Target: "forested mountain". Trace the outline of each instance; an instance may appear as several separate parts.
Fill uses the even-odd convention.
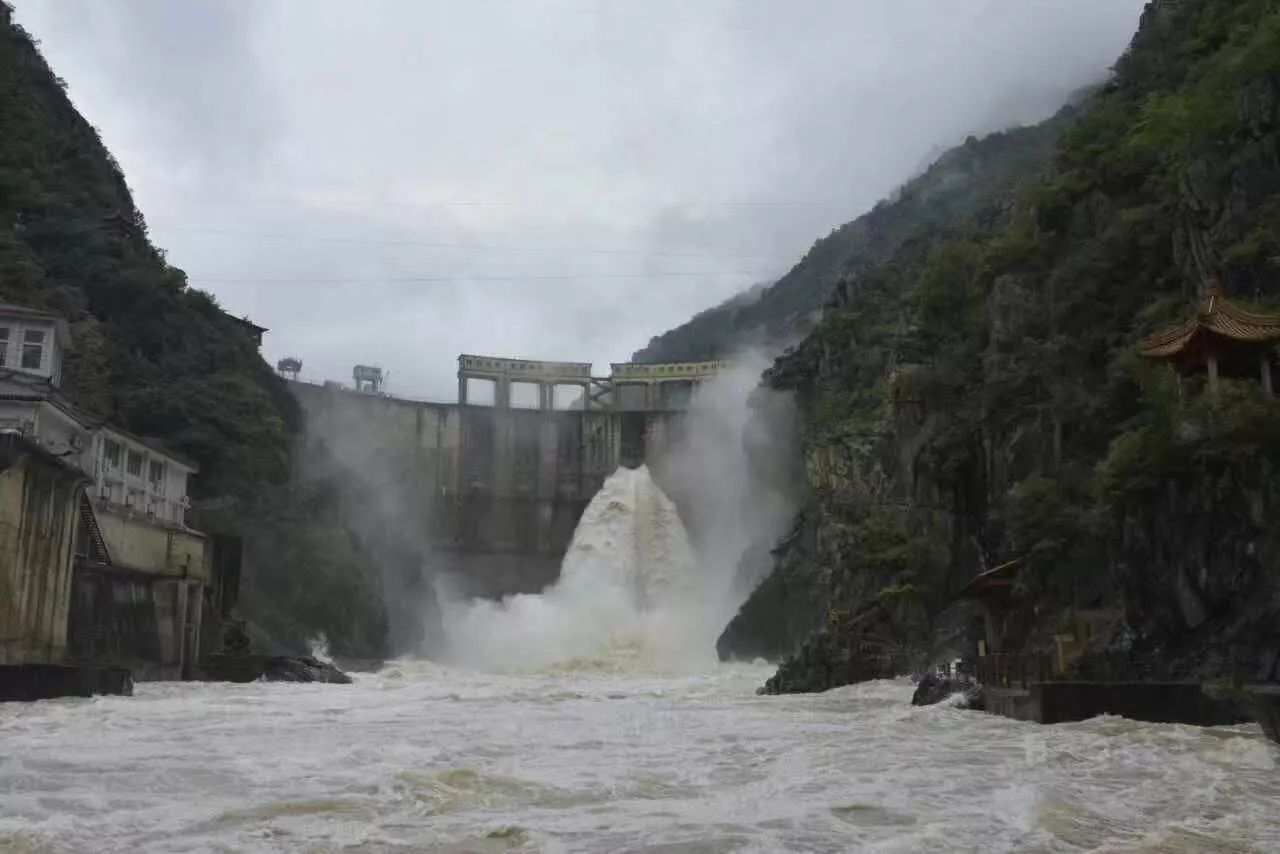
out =
[[[282,480],[287,470],[289,434],[296,411],[283,386],[259,356],[250,335],[206,293],[189,287],[184,272],[167,264],[163,252],[151,245],[143,216],[135,206],[118,165],[65,95],[65,83],[53,74],[21,27],[0,25],[0,300],[58,312],[70,320],[75,346],[66,359],[66,389],[80,405],[107,416],[136,433],[157,438],[200,463],[202,475],[194,484],[197,496],[243,492],[262,480]]]
[[[1061,131],[1048,171],[1018,192],[1005,218],[959,217],[917,228],[884,260],[847,277],[815,331],[770,370],[768,383],[795,391],[803,411],[809,499],[771,574],[720,640],[723,655],[791,655],[769,686],[774,690],[814,690],[859,677],[862,640],[870,634],[919,648],[960,589],[981,569],[1011,564],[1014,583],[1009,625],[1022,650],[1048,651],[1075,606],[1118,615],[1076,665],[1080,671],[1220,675],[1242,657],[1251,678],[1275,679],[1280,645],[1280,540],[1271,521],[1280,509],[1280,404],[1262,392],[1255,367],[1210,395],[1195,377],[1179,386],[1169,368],[1141,359],[1135,343],[1146,333],[1189,316],[1210,277],[1221,277],[1234,300],[1260,311],[1280,300],[1280,8],[1275,0],[1155,0],[1111,79]]]
[[[168,264],[162,251],[152,244],[119,167],[91,125],[80,116],[27,33],[11,21],[8,7],[0,2],[0,301],[57,312],[69,319],[74,345],[64,365],[64,389],[76,403],[142,436],[155,438],[198,462],[201,472],[192,482],[193,499],[223,508],[203,515],[197,521],[246,538],[246,608],[274,634],[296,647],[324,632],[338,651],[369,655],[385,652],[386,618],[371,562],[344,524],[332,477],[298,483],[290,478],[293,441],[301,421],[295,401],[261,357],[244,325],[222,311],[212,296],[189,286],[184,272]]]
[[[776,351],[807,333],[821,316],[821,309],[838,283],[890,258],[910,236],[932,228],[948,228],[959,222],[984,221],[999,217],[1020,184],[1036,176],[1050,156],[1055,139],[1075,113],[1070,105],[1052,118],[1033,127],[1016,128],[966,142],[946,152],[922,174],[906,183],[894,196],[816,242],[807,254],[778,282],[761,285],[701,313],[684,324],[652,339],[633,359],[644,362],[689,361],[727,357],[743,347],[759,346]]]

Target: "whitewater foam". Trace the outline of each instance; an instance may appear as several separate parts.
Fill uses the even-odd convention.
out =
[[[1045,727],[941,706],[912,708],[909,682],[874,682],[816,695],[761,697],[753,693],[769,669],[738,664],[716,666],[694,675],[584,671],[495,674],[406,659],[372,674],[355,674],[354,685],[141,683],[135,696],[0,705],[0,851],[168,854],[175,851],[311,852],[328,851],[776,851],[1209,852],[1280,851],[1275,750],[1255,725],[1207,730],[1109,719]]]
[[[645,466],[618,469],[603,485],[584,512],[564,558],[558,582],[542,593],[512,595],[500,601],[444,602],[442,616],[447,644],[443,658],[450,663],[501,671],[526,670],[554,666],[560,669],[633,669],[705,666],[713,655],[707,624],[697,608],[702,599],[695,557],[677,508],[656,484]]]

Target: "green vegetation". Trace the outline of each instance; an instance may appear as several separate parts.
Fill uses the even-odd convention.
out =
[[[290,431],[297,423],[296,406],[260,356],[244,327],[221,311],[212,296],[188,286],[184,272],[167,264],[163,253],[150,244],[144,219],[134,205],[121,171],[94,131],[76,111],[27,36],[15,27],[0,30],[0,287],[0,300],[58,312],[70,320],[75,347],[66,360],[66,390],[77,402],[139,434],[158,438],[199,462],[203,474],[192,484],[198,496],[245,495],[263,481],[286,479]]]
[[[1264,398],[1251,375],[1210,394],[1195,380],[1178,389],[1168,368],[1143,363],[1134,346],[1142,335],[1187,316],[1206,277],[1221,274],[1233,298],[1248,304],[1280,298],[1280,160],[1280,7],[1272,0],[1158,0],[1110,80],[1058,132],[1057,147],[1036,181],[1023,185],[998,217],[954,210],[944,222],[919,225],[881,262],[851,272],[820,324],[768,374],[774,386],[796,390],[806,415],[811,503],[804,517],[856,527],[874,507],[896,503],[906,538],[891,567],[875,549],[862,554],[797,544],[781,556],[794,590],[798,549],[805,548],[815,601],[843,600],[848,590],[866,591],[838,606],[852,612],[909,585],[936,607],[984,566],[1020,559],[1016,593],[1028,615],[1095,603],[1126,606],[1144,643],[1175,644],[1194,626],[1250,645],[1268,628],[1237,618],[1241,603],[1280,602],[1280,580],[1268,559],[1277,544],[1258,519],[1274,513],[1280,445],[1280,404]],[[1204,603],[1181,617],[1169,591],[1180,572],[1183,596]],[[926,570],[930,543],[948,549],[948,571]],[[1205,564],[1218,566],[1225,578],[1192,583]],[[920,557],[900,560],[916,542]]]
[[[949,228],[958,221],[999,219],[1016,187],[1035,176],[1048,158],[1057,135],[1075,112],[1069,107],[1050,120],[1033,127],[1017,128],[980,139],[972,138],[946,153],[923,174],[905,184],[892,200],[883,201],[871,211],[816,242],[796,266],[774,284],[759,285],[744,294],[701,313],[683,325],[652,339],[649,345],[634,355],[635,361],[652,362],[697,360],[728,357],[745,346],[779,344],[792,341],[811,330],[838,284],[890,259],[906,241],[929,230]]]
[[[78,113],[22,28],[0,26],[0,300],[57,312],[68,318],[75,343],[64,369],[64,389],[76,403],[138,434],[153,437],[194,459],[202,470],[192,483],[193,496],[227,509],[201,515],[201,526],[244,536],[248,545],[244,607],[276,636],[297,646],[323,631],[335,652],[374,656],[385,652],[386,617],[372,560],[342,526],[331,483],[291,483],[290,452],[301,419],[295,401],[260,356],[245,326],[222,311],[212,296],[194,288],[152,243],[120,170],[94,130]]]

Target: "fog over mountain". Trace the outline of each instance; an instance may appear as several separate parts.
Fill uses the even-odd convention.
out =
[[[121,163],[159,246],[229,310],[269,327],[265,356],[298,355],[311,378],[348,378],[353,362],[381,364],[395,393],[446,398],[454,394],[454,359],[460,351],[591,361],[623,360],[653,335],[748,286],[786,271],[815,239],[862,212],[941,150],[966,136],[1048,116],[1075,89],[1104,75],[1136,27],[1143,0],[864,0],[654,2],[583,0],[381,0],[365,4],[310,2],[20,0],[15,13],[68,84],[71,96]]]

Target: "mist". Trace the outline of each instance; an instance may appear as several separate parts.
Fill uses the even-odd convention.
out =
[[[701,388],[689,412],[671,435],[656,437],[653,450],[655,480],[680,506],[697,557],[700,575],[705,581],[702,620],[718,634],[754,586],[772,566],[768,552],[791,524],[801,495],[803,482],[796,468],[799,452],[796,413],[792,393],[775,391],[761,384],[761,374],[773,362],[769,351],[750,349],[734,356],[732,369]]]
[[[263,350],[269,361],[297,355],[312,379],[348,379],[353,363],[382,365],[396,394],[452,400],[454,359],[461,352],[592,362],[622,361],[654,335],[793,265],[815,239],[864,212],[944,148],[973,135],[1048,116],[1078,87],[1102,79],[1134,29],[1144,0],[988,0],[960,3],[913,0],[762,2],[416,0],[170,3],[166,0],[17,0],[16,18],[38,38],[73,99],[121,163],[159,246],[230,311],[269,327]]]
[[[731,370],[700,386],[688,411],[650,432],[646,453],[651,463],[636,470],[620,467],[605,483],[584,512],[563,562],[559,580],[541,593],[509,595],[498,601],[461,597],[443,576],[437,579],[445,662],[490,670],[524,670],[551,667],[600,666],[699,669],[715,661],[715,639],[767,567],[767,553],[792,520],[799,492],[798,479],[779,476],[780,466],[795,458],[795,413],[790,396],[759,386],[761,372],[769,361],[764,352],[742,353]]]
[[[414,432],[399,431],[395,418],[377,417],[379,406],[397,406],[372,395],[294,385],[305,416],[302,431],[294,440],[290,481],[268,500],[265,516],[249,520],[245,552],[246,606],[249,617],[268,616],[266,628],[283,632],[279,639],[297,647],[301,641],[324,638],[300,638],[291,624],[299,620],[312,623],[312,631],[328,623],[327,646],[344,656],[428,655],[438,643],[438,617],[430,581],[433,570],[431,526],[435,499],[430,470],[415,464]],[[284,622],[268,617],[291,610]],[[352,638],[364,639],[354,650]]]

